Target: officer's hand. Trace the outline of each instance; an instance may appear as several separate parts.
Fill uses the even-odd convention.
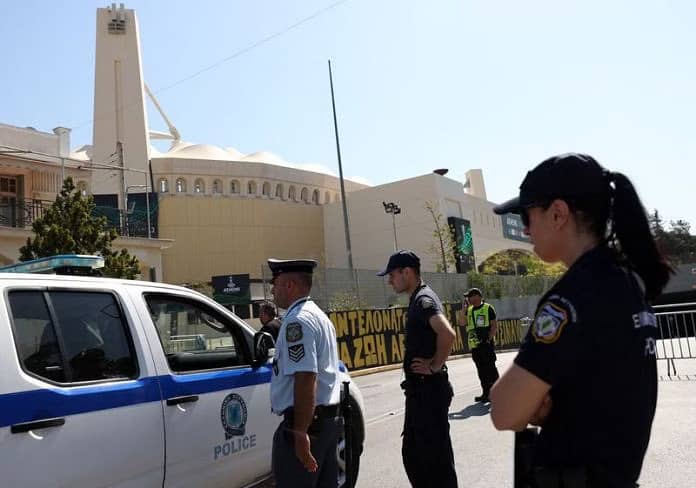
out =
[[[529,422],[530,424],[540,426],[542,425],[552,409],[553,404],[550,395],[546,394],[542,401],[537,410],[533,415]]]
[[[414,358],[411,363],[411,371],[416,374],[425,375],[432,375],[431,366],[431,359],[421,358]]]
[[[294,432],[295,442],[295,451],[296,455],[305,468],[310,472],[316,472],[318,468],[318,464],[316,460],[313,456],[310,449],[311,446],[310,439],[307,433],[303,432]]]

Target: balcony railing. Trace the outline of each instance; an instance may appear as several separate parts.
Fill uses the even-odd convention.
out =
[[[0,202],[0,227],[30,228],[35,220],[44,216],[47,210],[52,205],[53,201],[30,199],[9,199],[9,201]],[[122,211],[113,207],[96,206],[92,215],[107,217],[107,228],[114,228],[120,236],[135,237],[148,237],[147,226],[147,212],[134,210],[126,214],[125,219]],[[157,237],[157,212],[151,210],[150,227],[150,237]]]

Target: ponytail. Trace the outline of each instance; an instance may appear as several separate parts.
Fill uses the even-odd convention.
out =
[[[659,296],[669,280],[670,276],[674,271],[672,267],[658,249],[648,223],[646,212],[633,185],[627,177],[620,173],[612,172],[608,174],[609,183],[613,185],[611,197],[610,210],[611,234],[609,238],[610,245],[616,248],[634,270],[642,279],[646,288],[646,299],[651,300]]]

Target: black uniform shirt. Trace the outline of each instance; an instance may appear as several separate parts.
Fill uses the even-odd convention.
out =
[[[552,409],[543,426],[535,452],[536,465],[558,467],[600,466],[626,480],[637,481],[650,435],[657,397],[657,378],[655,349],[656,321],[634,274],[619,265],[612,250],[605,247],[598,247],[584,254],[540,301],[535,318],[514,362],[551,386]]]
[[[410,364],[415,357],[430,358],[436,353],[436,334],[429,324],[430,318],[434,315],[444,313],[442,303],[434,291],[428,285],[422,284],[411,295],[407,314],[404,363],[404,370],[410,373]]]

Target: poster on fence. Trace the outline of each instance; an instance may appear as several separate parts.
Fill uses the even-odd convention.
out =
[[[340,311],[329,312],[329,317],[336,329],[340,357],[350,371],[402,363],[404,357],[406,308],[398,308]],[[496,348],[507,348],[519,346],[522,336],[522,331],[518,320],[499,320],[496,341]],[[444,311],[457,334],[453,345],[452,356],[469,352],[466,337],[464,324],[458,326],[458,317],[462,307],[460,302],[453,304],[444,304]]]

